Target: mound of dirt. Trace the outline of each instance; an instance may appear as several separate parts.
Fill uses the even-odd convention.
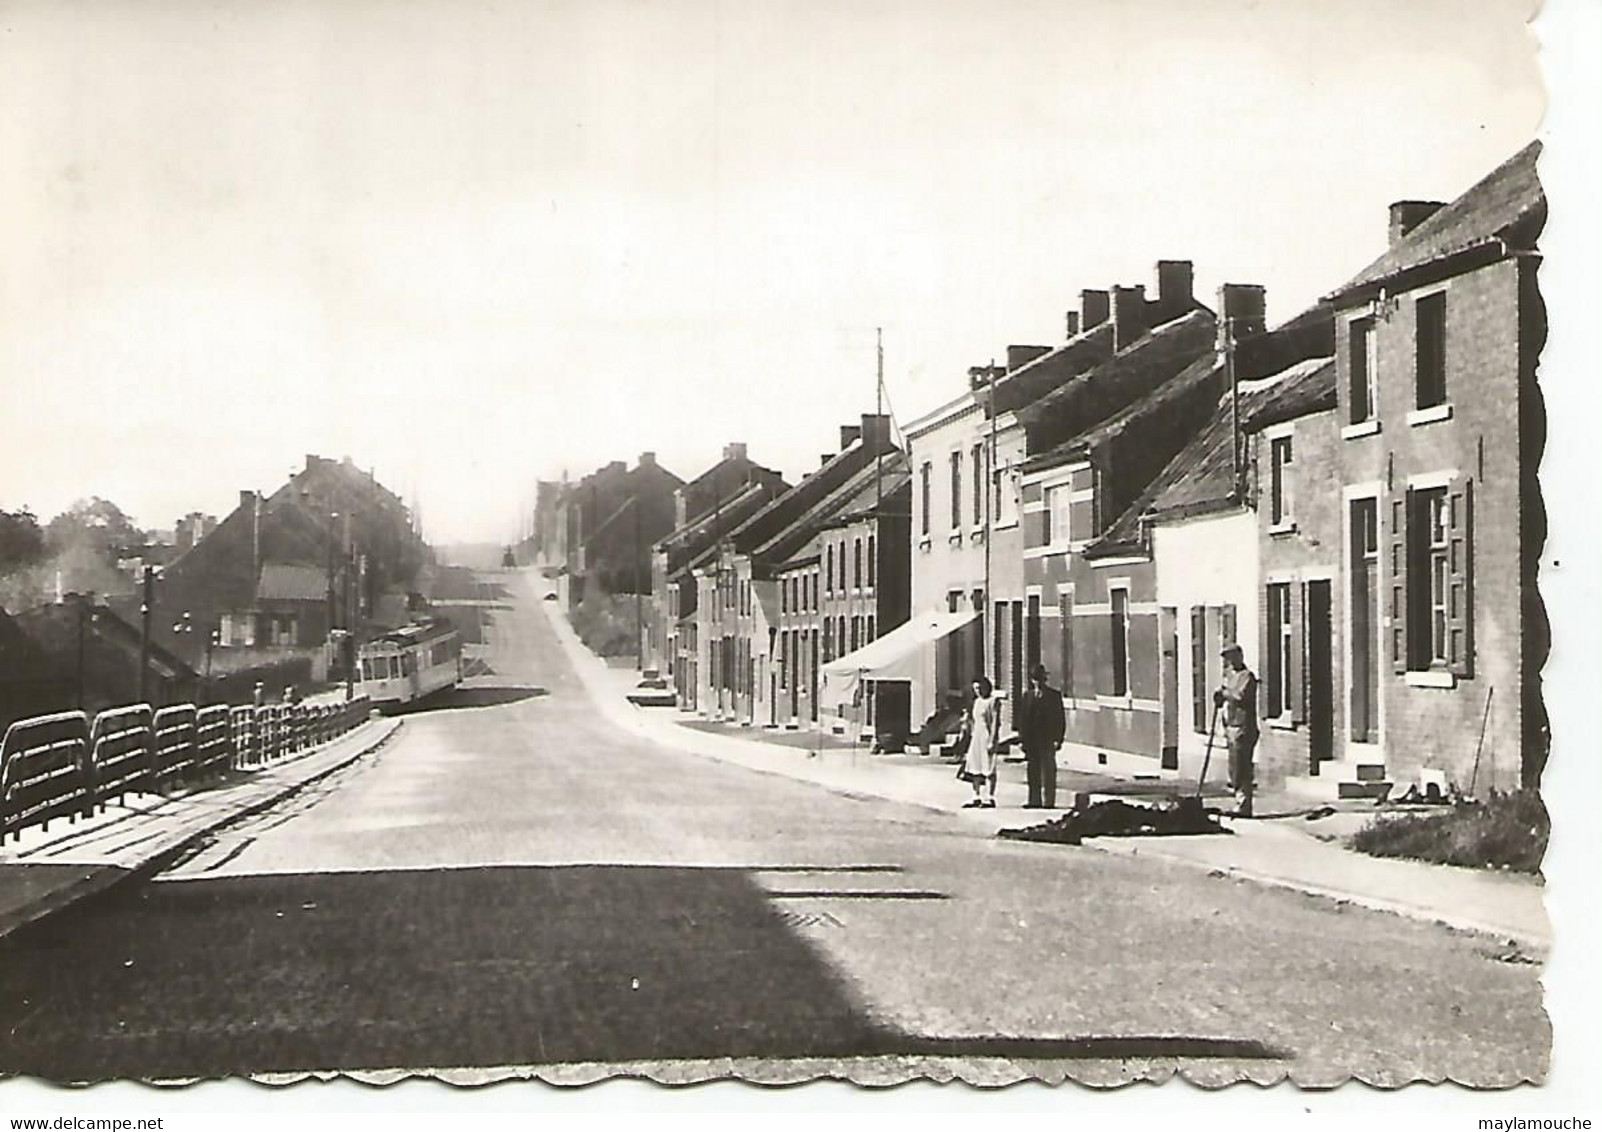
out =
[[[1086,808],[1070,810],[1060,817],[1034,826],[999,831],[998,836],[1008,839],[1078,845],[1085,837],[1221,834],[1230,832],[1220,825],[1214,816],[1199,805],[1186,804],[1156,807],[1133,805],[1116,799],[1097,802]]]

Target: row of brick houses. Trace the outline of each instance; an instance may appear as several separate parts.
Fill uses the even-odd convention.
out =
[[[1154,296],[1131,284],[1082,291],[1058,345],[1009,346],[1003,363],[970,367],[960,394],[906,424],[899,444],[881,415],[842,428],[840,449],[792,486],[733,444],[704,476],[672,488],[671,521],[652,534],[641,663],[670,679],[681,710],[748,726],[854,731],[885,743],[903,741],[962,705],[974,676],[988,673],[1009,705],[1041,662],[1065,693],[1069,745],[1100,763],[1143,773],[1195,775],[1206,757],[1224,644],[1239,643],[1262,683],[1259,776],[1268,783],[1325,795],[1360,795],[1434,778],[1480,792],[1534,782],[1545,756],[1545,717],[1538,698],[1545,625],[1532,574],[1545,527],[1535,480],[1543,418],[1533,374],[1545,327],[1534,279],[1545,207],[1533,143],[1451,203],[1404,201],[1389,208],[1384,254],[1291,319],[1271,326],[1263,286],[1225,283],[1212,308],[1196,299],[1190,261],[1160,260]],[[555,513],[535,525],[564,537]],[[566,524],[569,546],[589,528]]]

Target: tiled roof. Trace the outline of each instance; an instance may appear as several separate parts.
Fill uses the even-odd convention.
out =
[[[1140,543],[1142,524],[1150,519],[1200,514],[1234,502],[1235,469],[1232,448],[1232,407],[1226,397],[1201,432],[1176,456],[1133,504],[1127,508],[1085,554],[1092,559],[1122,552]],[[1243,432],[1314,412],[1334,408],[1336,392],[1335,364],[1333,358],[1317,358],[1295,363],[1271,380],[1242,391],[1240,408]]]
[[[1545,215],[1545,197],[1535,168],[1542,144],[1537,141],[1529,144],[1452,202],[1447,204],[1330,296],[1340,296],[1451,256],[1509,238],[1517,246],[1532,246]]]
[[[1030,431],[1031,444],[1037,442],[1039,431],[1065,438],[1047,453],[1064,444],[1072,445],[1080,435],[1141,398],[1211,349],[1216,323],[1210,311],[1199,308],[1155,328],[1101,364],[1055,388],[1019,412],[1020,419]]]
[[[327,571],[313,566],[270,562],[262,565],[256,591],[257,601],[283,600],[296,601],[323,601],[327,599],[329,584]]]

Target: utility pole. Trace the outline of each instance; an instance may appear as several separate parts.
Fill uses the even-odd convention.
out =
[[[643,660],[644,648],[642,636],[643,632],[641,578],[641,549],[642,534],[640,512],[640,492],[638,487],[632,500],[634,536],[634,599],[636,630],[636,653],[637,669],[643,672],[644,667]]]
[[[151,638],[151,617],[153,609],[153,590],[155,571],[153,566],[145,565],[143,569],[142,581],[140,661],[139,682],[139,703],[150,703],[148,676]]]

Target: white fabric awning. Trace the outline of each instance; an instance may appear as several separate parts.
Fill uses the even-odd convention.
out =
[[[970,611],[938,612],[918,615],[859,649],[821,666],[822,684],[819,695],[821,707],[827,708],[853,702],[862,680],[911,681],[917,677],[922,650],[977,618],[977,611]]]

